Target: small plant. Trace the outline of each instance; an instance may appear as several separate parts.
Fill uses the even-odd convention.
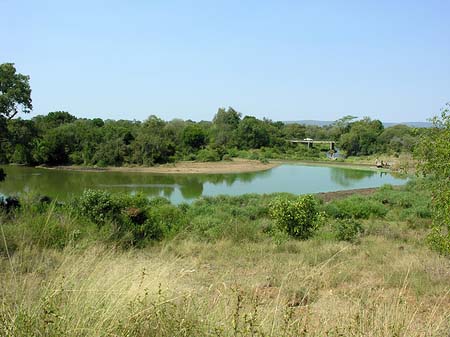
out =
[[[98,225],[103,225],[107,219],[111,218],[114,214],[118,214],[120,211],[120,207],[113,200],[111,194],[105,191],[95,190],[85,190],[81,196],[78,201],[78,208],[81,214],[82,215],[87,217]]]
[[[431,231],[428,235],[427,238],[427,242],[431,249],[432,249],[442,255],[446,256],[450,256],[450,232],[446,232],[445,229],[442,229],[436,226]]]
[[[388,213],[388,208],[380,202],[363,196],[356,195],[345,198],[333,201],[327,204],[324,208],[326,214],[334,218],[339,219],[348,219],[352,218],[359,219],[367,219],[371,216],[379,217],[383,217]]]
[[[280,197],[271,202],[269,208],[269,214],[275,221],[280,230],[286,232],[291,236],[303,239],[309,238],[318,227],[319,213],[317,200],[311,195],[304,195],[292,200],[285,197]]]
[[[338,241],[339,240],[344,241],[353,242],[362,234],[363,230],[363,228],[360,222],[359,222],[354,219],[343,219],[336,222],[335,227]]]
[[[214,149],[210,149],[206,148],[208,149],[203,149],[199,151],[196,158],[197,158],[197,161],[204,162],[213,162],[220,161],[221,157],[218,151]]]

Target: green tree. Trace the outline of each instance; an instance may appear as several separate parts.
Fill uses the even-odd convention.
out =
[[[350,131],[351,124],[353,120],[357,118],[357,117],[349,115],[347,115],[335,121],[331,126],[330,131],[330,135],[333,140],[337,140],[339,139],[341,135]]]
[[[13,63],[0,64],[0,116],[6,117],[7,119],[11,119],[20,112],[29,113],[32,109],[31,89],[29,83],[29,76],[18,73]]]
[[[212,134],[213,142],[215,146],[222,146],[231,147],[236,145],[236,131],[238,127],[240,122],[241,114],[234,110],[234,109],[230,107],[226,110],[221,107],[216,114],[213,119]]]
[[[139,131],[135,141],[133,144],[133,159],[136,164],[151,165],[165,163],[169,162],[175,153],[175,146],[173,140],[168,136],[166,128],[165,129],[166,124],[163,120],[155,116],[150,116],[143,124]]]
[[[347,155],[369,155],[377,152],[378,148],[377,141],[378,137],[384,129],[383,124],[378,120],[372,120],[366,116],[365,118],[359,121],[352,123],[349,132],[341,135],[339,143],[341,148],[347,152]]]
[[[246,149],[255,149],[260,148],[264,146],[268,146],[270,142],[270,136],[265,123],[252,116],[245,116],[239,124],[237,131],[237,136],[239,147]]]
[[[195,150],[197,150],[205,146],[207,142],[207,137],[206,133],[202,128],[202,127],[196,124],[190,124],[185,127],[182,134],[182,140],[184,145],[189,148]]]
[[[433,194],[432,200],[433,212],[433,219],[434,227],[432,232],[429,237],[429,241],[433,248],[446,255],[450,255],[450,104],[448,103],[442,111],[440,117],[434,117],[432,121],[434,126],[422,135],[420,142],[416,150],[416,154],[420,160],[418,167],[420,172],[426,175],[431,175],[432,179],[430,184]]]
[[[5,148],[7,152],[8,162],[11,162],[19,164],[24,164],[28,165],[33,164],[33,151],[35,147],[35,143],[37,138],[38,132],[33,121],[16,118],[8,121],[8,139]]]
[[[418,141],[418,135],[420,131],[417,129],[412,128],[406,125],[396,125],[391,127],[387,128],[378,136],[377,141],[379,147],[379,151],[387,153],[390,152],[400,152],[404,151],[408,152],[412,152],[414,148]]]

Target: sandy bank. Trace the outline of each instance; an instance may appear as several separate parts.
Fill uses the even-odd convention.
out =
[[[138,166],[134,167],[98,167],[76,166],[66,166],[44,167],[48,169],[67,170],[77,171],[98,172],[136,172],[149,173],[172,174],[214,174],[237,173],[262,171],[274,168],[282,163],[263,163],[259,161],[239,159],[235,159],[231,161],[211,162],[180,162],[172,164],[167,164],[149,167]]]

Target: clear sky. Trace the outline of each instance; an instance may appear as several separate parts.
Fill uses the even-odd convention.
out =
[[[66,110],[79,117],[95,117],[119,119],[144,119],[153,113],[167,120],[174,118],[210,120],[220,106],[231,106],[242,113],[277,120],[294,120],[307,119],[334,120],[347,114],[377,118],[386,121],[423,121],[437,113],[450,98],[450,1],[421,0],[349,1],[297,1],[231,0],[221,1],[97,0],[47,1],[0,0],[0,62],[14,62],[19,72],[30,75],[33,93],[34,115],[57,110]]]

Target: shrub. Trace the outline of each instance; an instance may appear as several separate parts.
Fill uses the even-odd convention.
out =
[[[334,218],[339,219],[347,219],[351,218],[360,219],[366,219],[372,216],[380,217],[384,217],[389,210],[381,203],[369,198],[355,195],[347,198],[343,199],[336,200],[329,203],[324,207],[326,214]]]
[[[444,229],[437,227],[433,227],[433,228],[427,237],[427,242],[430,247],[441,255],[450,256],[450,232],[446,232],[445,229]]]
[[[309,238],[318,227],[318,204],[316,199],[311,195],[303,195],[305,196],[300,196],[295,199],[290,199],[283,197],[278,197],[270,203],[269,210],[269,214],[275,221],[279,229],[289,234],[289,235],[303,239]]]
[[[106,221],[120,214],[120,209],[119,205],[113,198],[110,193],[105,191],[95,190],[89,190],[84,191],[77,201],[77,208],[80,214],[87,217],[92,221],[98,225],[104,225]]]
[[[228,154],[225,154],[222,159],[224,161],[232,161],[232,157]]]
[[[184,214],[182,210],[175,206],[170,204],[164,204],[157,207],[151,208],[149,212],[149,217],[152,223],[162,230],[166,235],[173,234],[177,232],[180,228],[184,222]]]
[[[199,151],[197,155],[197,161],[204,162],[209,162],[220,161],[221,158],[220,155],[217,150],[209,149],[203,149]]]
[[[363,227],[362,227],[361,223],[353,219],[343,219],[336,222],[335,226],[337,239],[340,240],[345,241],[354,242],[363,231]]]

